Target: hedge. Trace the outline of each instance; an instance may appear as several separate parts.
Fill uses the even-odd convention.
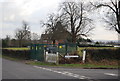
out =
[[[116,49],[86,49],[87,51],[87,59],[89,59],[95,61],[100,61],[105,59],[108,60],[120,60],[120,48]],[[30,50],[14,50],[2,49],[2,54],[7,56],[19,58],[26,59],[30,59]]]
[[[116,49],[87,49],[87,58],[92,59],[90,60],[96,61],[105,60],[103,59],[108,60],[120,60],[120,48]]]
[[[2,49],[2,55],[4,55],[17,58],[26,59],[30,59],[30,50],[12,50],[6,49]]]

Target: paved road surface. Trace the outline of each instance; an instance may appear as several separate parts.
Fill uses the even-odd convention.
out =
[[[2,72],[3,70],[2,74],[2,78],[5,79],[117,79],[118,77],[118,70],[116,69],[87,69],[71,68],[63,68],[49,67],[45,67],[41,66],[41,67],[31,65],[27,65],[23,63],[19,62],[12,61],[4,59],[3,60],[3,65]]]

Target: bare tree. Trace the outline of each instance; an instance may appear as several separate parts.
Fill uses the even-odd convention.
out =
[[[58,21],[55,26],[55,29],[52,34],[52,39],[57,40],[61,40],[66,41],[69,36],[69,34],[65,26],[66,25],[64,25],[59,21]]]
[[[91,19],[87,17],[87,8],[84,4],[83,2],[78,3],[74,2],[63,2],[60,6],[60,7],[62,11],[63,16],[62,16],[66,23],[67,20],[67,24],[69,28],[67,29],[70,30],[71,35],[72,39],[72,42],[75,43],[78,38],[82,35],[85,36],[87,36],[91,33],[89,32],[95,28],[92,26],[92,20]]]
[[[55,41],[60,38],[57,37],[59,37],[58,34],[58,32],[60,36],[60,31],[57,29],[60,29],[62,31],[63,28],[63,31],[66,26],[61,25],[63,24],[61,17],[62,16],[56,15],[52,13],[52,14],[49,15],[48,18],[47,22],[42,22],[43,26],[47,27],[46,28],[45,32],[47,33],[45,34],[49,34],[50,38],[49,36],[50,40],[54,41],[53,42],[54,45],[55,43]],[[64,24],[65,24],[65,23],[64,22]],[[62,35],[62,32],[61,33]]]
[[[106,18],[104,18],[105,22],[110,26],[107,26],[111,29],[115,29],[116,32],[120,34],[120,1],[118,0],[110,0],[110,2],[106,2],[94,4],[93,3],[91,4],[97,8],[102,8],[100,7],[108,8],[107,15],[106,13]],[[106,12],[106,9],[105,10]]]
[[[40,36],[36,33],[32,33],[31,38],[31,39],[33,42],[34,43],[38,43],[39,39],[40,41]]]
[[[62,18],[60,16],[53,13],[48,15],[48,19],[47,22],[43,22],[41,23],[43,27],[44,25],[46,27],[46,31],[47,33],[52,32],[55,30],[55,26],[58,21],[63,21],[59,18]]]
[[[48,33],[50,37],[49,36],[50,40],[52,40],[54,44],[55,42],[55,40],[52,35],[53,35],[53,33],[55,30],[55,25],[58,20],[58,19],[54,13],[50,14],[49,14],[47,22],[44,22],[42,23],[44,27],[45,25],[46,29],[45,31],[47,35]]]
[[[30,41],[31,37],[31,33],[28,25],[25,21],[23,21],[23,25],[21,29],[17,29],[16,34],[15,32],[15,37],[19,42],[19,43],[20,48],[23,44],[24,43],[27,41]]]

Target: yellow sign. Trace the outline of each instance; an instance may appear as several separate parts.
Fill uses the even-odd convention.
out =
[[[62,48],[62,46],[59,46],[59,48]]]
[[[43,46],[46,47],[46,45]]]

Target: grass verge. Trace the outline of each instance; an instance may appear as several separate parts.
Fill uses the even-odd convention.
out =
[[[41,62],[37,61],[26,60],[18,58],[16,58],[5,56],[3,55],[2,57],[9,60],[15,61],[24,62],[26,64],[34,65],[41,66],[46,66],[59,67],[67,67],[72,68],[70,67],[75,68],[87,68],[91,69],[94,68],[92,69],[97,68],[101,68],[99,69],[103,68],[105,69],[106,68],[110,68],[115,69],[119,67],[116,65],[100,65],[85,63],[87,64],[61,64],[57,65],[52,63]]]
[[[36,62],[34,61],[32,62],[31,62],[28,64],[35,65],[39,65],[37,66],[42,65],[48,66],[61,67],[68,67],[81,68],[92,68],[90,69],[95,68],[113,68],[114,69],[119,67],[116,65],[102,65],[88,64],[61,64],[57,65],[50,63],[37,62],[36,60]]]

